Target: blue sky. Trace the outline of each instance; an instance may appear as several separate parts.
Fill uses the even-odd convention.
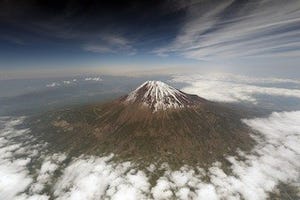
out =
[[[156,1],[152,2],[142,1],[112,1],[105,2],[72,0],[74,1],[28,1],[24,3],[12,0],[0,2],[1,19],[0,24],[0,69],[4,78],[19,78],[26,77],[30,73],[34,76],[54,70],[67,70],[66,74],[72,72],[98,72],[117,73],[122,71],[171,69],[170,71],[198,70],[207,69],[244,73],[261,73],[279,76],[287,76],[300,77],[299,65],[300,61],[300,2],[296,0],[270,0],[240,1],[234,0],[212,1]]]

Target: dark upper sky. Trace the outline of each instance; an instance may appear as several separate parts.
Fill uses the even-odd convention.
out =
[[[228,65],[238,67],[250,66],[279,67],[283,65],[294,68],[299,65],[300,45],[300,0],[254,0],[250,1],[242,0],[208,0],[180,1],[168,0],[146,1],[125,1],[67,0],[69,1],[41,0],[0,0],[0,69],[6,70],[22,70],[58,68],[65,69],[89,67],[107,67],[116,66],[141,68],[150,67],[163,67],[191,65],[199,66],[222,65]]]

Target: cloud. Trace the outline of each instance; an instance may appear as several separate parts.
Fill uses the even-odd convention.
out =
[[[300,111],[292,112],[275,112],[264,118],[245,119],[242,121],[258,133],[252,136],[256,139],[257,144],[251,152],[247,153],[239,151],[239,156],[227,158],[231,165],[232,173],[223,172],[221,162],[216,162],[206,170],[193,166],[186,165],[175,171],[171,170],[167,163],[160,165],[153,163],[145,170],[141,169],[132,162],[116,162],[112,159],[114,155],[104,157],[83,155],[79,157],[68,158],[66,154],[60,153],[53,154],[47,151],[47,144],[38,144],[35,138],[30,135],[29,129],[20,129],[16,127],[23,122],[23,118],[0,117],[0,124],[0,197],[7,199],[44,199],[54,198],[59,199],[131,199],[224,199],[264,200],[268,198],[270,192],[275,192],[278,184],[285,183],[299,188],[300,170],[300,150],[299,146],[300,138]],[[160,175],[154,185],[150,185],[150,180],[156,175],[159,170]],[[34,166],[29,174],[29,162]],[[65,162],[69,158],[71,162]]]
[[[55,87],[60,86],[60,84],[55,82],[53,82],[51,83],[46,85],[46,87]]]
[[[109,197],[113,199],[144,199],[144,192],[147,192],[150,185],[144,172],[135,170],[131,170],[132,166],[129,162],[118,164],[116,164],[109,162],[112,156],[99,158],[95,157],[80,158],[73,161],[64,171],[62,176],[54,186],[54,195],[59,199],[91,199]]]
[[[71,84],[71,81],[63,81],[64,84]]]
[[[91,199],[96,196],[105,197],[110,197],[114,199],[149,199],[149,197],[156,199],[170,199],[174,198],[187,199],[239,199],[243,198],[247,200],[259,199],[266,199],[271,191],[272,192],[280,182],[286,183],[297,184],[299,177],[299,169],[300,165],[299,160],[300,150],[297,145],[300,140],[300,111],[290,112],[274,113],[266,118],[261,118],[242,120],[248,125],[262,134],[262,137],[256,137],[258,144],[251,153],[247,154],[241,153],[242,160],[235,157],[227,158],[232,165],[233,174],[226,174],[222,169],[221,163],[215,163],[206,173],[203,169],[198,169],[192,166],[183,166],[179,171],[172,171],[166,163],[160,168],[165,170],[164,174],[156,181],[155,185],[151,188],[149,182],[149,175],[142,171],[135,169],[135,166],[131,163],[114,164],[110,162],[111,157],[105,157],[101,158],[93,157],[79,158],[69,165],[64,171],[64,173],[55,186],[57,195],[64,199],[71,199],[75,197]],[[210,183],[204,182],[205,176],[210,177]]]
[[[89,77],[81,78],[79,79],[75,78],[68,80],[63,80],[54,82],[47,84],[46,83],[46,87],[50,88],[66,86],[72,86],[80,84],[84,81],[97,82],[103,81],[103,79],[99,76],[91,76]]]
[[[283,112],[279,113],[275,112],[271,114],[268,118],[259,118],[246,120],[242,120],[249,126],[263,134],[264,138],[261,138],[259,144],[254,151],[259,156],[247,155],[248,161],[245,163],[247,167],[243,167],[244,163],[233,158],[229,158],[233,164],[233,169],[239,177],[242,184],[241,193],[249,199],[262,199],[268,197],[266,191],[271,191],[280,182],[293,182],[297,183],[300,177],[300,163],[299,161],[300,149],[297,144],[300,140],[300,111],[295,111],[293,112]]]
[[[3,40],[9,41],[15,44],[20,45],[26,45],[26,43],[21,39],[20,38],[9,35],[6,35],[0,34],[0,38]]]
[[[28,176],[28,171],[26,165],[31,161],[30,157],[26,158],[20,158],[11,160],[12,157],[18,155],[17,149],[22,148],[22,144],[18,143],[11,143],[12,138],[14,138],[26,133],[29,130],[25,130],[15,131],[14,126],[21,124],[22,120],[15,119],[11,120],[6,123],[6,118],[1,117],[0,120],[1,124],[5,123],[5,127],[1,128],[0,137],[1,137],[0,142],[0,199],[12,199],[18,195],[18,193],[23,192],[29,185],[32,181],[32,178]],[[22,151],[18,151],[22,155]]]
[[[83,46],[83,50],[96,53],[123,53],[129,55],[133,55],[137,52],[136,51],[131,45],[131,42],[123,37],[117,36],[108,36],[104,35],[99,38],[97,42],[97,40]]]
[[[91,45],[87,45],[82,48],[86,51],[97,53],[115,53],[115,49],[114,51],[112,48],[105,46],[101,45],[97,45],[89,44]]]
[[[22,200],[33,200],[37,199],[40,200],[49,199],[48,194],[40,194],[44,188],[54,176],[54,171],[61,166],[61,162],[66,158],[65,154],[53,154],[50,156],[45,156],[47,144],[38,142],[30,133],[30,129],[18,129],[16,127],[22,124],[25,118],[23,117],[0,117],[0,184],[0,199],[15,200],[13,199]],[[31,174],[30,167],[39,171],[37,176]],[[40,167],[38,163],[42,163]]]
[[[102,77],[88,77],[83,80],[88,81],[101,81],[104,80],[100,78]]]
[[[30,188],[30,192],[33,193],[33,194],[42,192],[46,185],[50,184],[54,175],[54,173],[58,168],[62,166],[62,162],[66,159],[66,155],[64,154],[54,154],[50,156],[45,157],[43,162],[39,170],[38,174],[36,178],[36,182],[31,185]]]
[[[279,1],[281,0],[272,0],[243,2],[231,0],[229,1],[219,1],[213,4],[208,1],[202,1],[189,7],[187,14],[185,25],[182,27],[177,36],[171,43],[161,48],[156,49],[154,52],[160,55],[167,55],[171,53],[177,53],[189,58],[204,60],[229,59],[240,57],[295,57],[299,54],[300,40],[299,41],[300,31],[297,25],[300,21],[300,6],[298,0]]]
[[[172,81],[177,82],[185,83],[189,84],[181,89],[185,92],[195,94],[210,100],[226,102],[239,102],[244,101],[248,102],[257,103],[256,95],[260,94],[265,95],[280,96],[300,98],[300,89],[291,89],[266,85],[267,84],[278,84],[287,83],[294,84],[300,87],[300,81],[292,79],[268,78],[253,78],[249,77],[230,74],[211,74],[201,75],[197,74],[193,75],[181,75],[173,77]]]

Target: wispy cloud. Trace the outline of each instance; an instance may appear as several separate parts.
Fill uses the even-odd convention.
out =
[[[13,36],[6,35],[2,34],[0,34],[0,39],[5,40],[11,42],[15,44],[22,45],[26,45],[26,43],[20,38]]]
[[[173,42],[166,46],[155,50],[155,54],[166,55],[172,53],[177,53],[189,58],[204,60],[210,60],[224,58],[249,57],[273,57],[277,56],[292,57],[299,55],[300,41],[300,31],[299,27],[300,17],[300,6],[299,1],[295,0],[279,1],[281,0],[267,0],[242,2],[234,0],[229,1],[219,1],[217,6],[206,5],[205,1],[201,1],[198,6],[194,5],[189,8],[185,24]],[[201,10],[203,6],[206,10]]]
[[[97,53],[113,53],[116,51],[111,48],[107,46],[100,45],[88,44],[90,45],[86,45],[82,48],[86,51]]]
[[[136,50],[131,46],[130,41],[124,38],[125,37],[115,36],[102,36],[104,37],[100,37],[100,39],[89,43],[83,46],[83,50],[96,53],[123,53],[127,55],[134,55],[136,52]]]

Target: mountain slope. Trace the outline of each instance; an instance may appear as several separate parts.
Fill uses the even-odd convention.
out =
[[[129,94],[114,101],[103,104],[85,106],[80,108],[51,113],[35,124],[34,128],[36,133],[48,133],[43,135],[44,139],[53,143],[56,148],[72,149],[72,152],[97,154],[100,153],[116,153],[120,158],[132,160],[141,160],[144,162],[149,162],[153,160],[172,163],[199,163],[203,165],[224,158],[224,155],[231,155],[235,153],[237,148],[246,149],[250,149],[253,143],[248,133],[248,128],[240,122],[240,114],[230,109],[216,103],[210,102],[197,96],[186,94],[161,82],[154,82],[150,81],[145,83]]]

